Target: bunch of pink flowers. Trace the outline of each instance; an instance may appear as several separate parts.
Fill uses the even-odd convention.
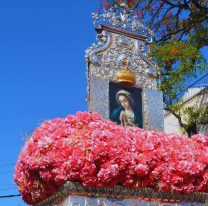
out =
[[[33,204],[38,201],[45,199],[57,191],[67,181],[79,181],[83,186],[90,187],[90,186],[99,187],[104,186],[111,187],[117,184],[132,188],[139,188],[150,187],[160,191],[188,194],[194,192],[203,191],[208,192],[208,137],[201,134],[196,135],[191,138],[174,134],[168,134],[160,132],[146,131],[138,128],[132,127],[125,128],[103,119],[96,113],[82,112],[78,112],[75,116],[70,115],[65,118],[58,118],[44,122],[41,126],[37,128],[22,150],[15,167],[14,181],[18,184],[18,190],[22,193],[22,197],[26,203]]]

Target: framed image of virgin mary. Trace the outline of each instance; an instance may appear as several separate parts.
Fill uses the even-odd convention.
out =
[[[127,126],[133,126],[141,128],[143,128],[142,97],[142,90],[136,88],[125,86],[111,82],[109,84],[109,92],[110,120],[117,123],[118,125]]]

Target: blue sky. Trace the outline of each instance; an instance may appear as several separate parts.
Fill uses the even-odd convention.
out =
[[[61,0],[1,0],[0,3],[0,106],[0,136],[2,142],[0,148],[0,196],[18,194],[16,185],[13,185],[13,168],[19,154],[24,144],[23,138],[46,119],[51,119],[57,117],[65,117],[69,114],[74,114],[78,111],[83,111],[87,110],[87,105],[85,100],[86,94],[85,59],[84,57],[86,48],[96,42],[95,37],[96,33],[94,29],[91,13],[96,12],[99,4],[96,0],[81,1]],[[0,206],[11,206],[26,205],[21,201],[21,197],[13,198],[0,198]]]
[[[94,29],[91,13],[96,12],[99,5],[98,0],[83,0],[79,1],[63,0],[0,0],[0,109],[0,137],[2,142],[0,145],[0,196],[15,194],[19,193],[16,186],[13,182],[13,168],[21,149],[24,145],[24,137],[29,134],[42,122],[47,119],[51,119],[57,117],[65,117],[69,114],[74,114],[78,111],[83,111],[87,110],[87,105],[85,100],[86,94],[85,59],[84,57],[86,48],[96,42],[95,37],[96,33]],[[20,206],[25,205],[19,196],[14,198],[0,198],[0,206]]]

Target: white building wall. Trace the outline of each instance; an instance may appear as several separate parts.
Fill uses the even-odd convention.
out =
[[[190,94],[184,93],[186,94],[182,97],[184,100],[186,99],[186,101],[184,103],[184,107],[193,106],[197,107],[196,108],[196,109],[200,108],[204,106],[208,103],[208,86],[207,88],[203,90],[203,92],[202,93],[200,88],[200,90],[194,88],[190,90]],[[164,118],[165,132],[168,133],[176,133],[184,135],[187,135],[179,126],[178,120],[172,113],[168,112],[166,114],[165,112]],[[198,133],[200,133],[208,135],[208,125],[197,125],[197,129]],[[184,99],[183,97],[188,97],[189,95],[189,98],[187,98]],[[197,91],[199,92],[196,92]]]
[[[164,127],[164,131],[167,133],[179,133],[179,126],[177,118],[175,118],[175,116],[170,113],[169,112],[166,116],[165,114]]]
[[[205,106],[208,102],[208,86],[199,96],[196,102],[196,107],[197,109]],[[198,132],[204,134],[208,136],[208,124],[206,125],[197,125],[197,131],[200,131]]]

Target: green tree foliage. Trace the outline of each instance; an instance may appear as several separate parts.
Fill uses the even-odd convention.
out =
[[[196,77],[203,72],[206,71],[207,63],[201,51],[201,49],[208,45],[208,0],[122,0],[100,0],[103,8],[107,10],[113,5],[118,4],[125,3],[136,12],[139,19],[145,20],[146,25],[150,27],[155,33],[155,40],[150,46],[151,51],[150,55],[158,64],[161,74],[161,85],[160,89],[163,91],[164,97],[165,109],[171,112],[177,117],[181,126],[186,124],[181,124],[181,114],[175,115],[176,113],[173,103],[176,102],[176,94],[183,90],[187,86],[185,83],[187,79],[191,79]],[[195,119],[195,113],[191,112],[191,108],[187,108],[187,110],[184,114],[189,115],[190,119]],[[208,110],[202,110],[206,113]],[[200,109],[200,115],[202,112]],[[185,125],[184,128],[186,130]]]
[[[208,104],[206,104],[205,107],[204,107],[197,109],[193,106],[182,109],[184,118],[185,123],[184,123],[183,127],[187,132],[190,137],[191,133],[195,133],[198,131],[194,131],[194,127],[195,129],[197,124],[201,125],[201,124],[203,125],[208,123]]]

